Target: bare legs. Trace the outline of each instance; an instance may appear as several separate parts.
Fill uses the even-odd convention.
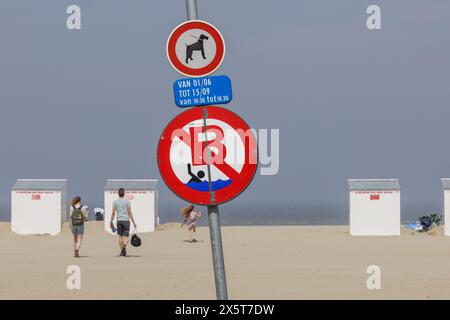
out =
[[[128,237],[124,236],[119,236],[119,246],[121,250],[122,248],[127,246],[128,242]]]
[[[119,246],[121,250],[121,257],[122,255],[125,256],[126,254],[126,247],[128,243],[128,237],[126,236],[119,236]]]
[[[196,226],[193,226],[189,227],[189,241],[192,242],[196,242],[195,235],[196,230]]]
[[[78,235],[77,238],[76,250],[79,250],[81,247],[83,236],[84,235]]]
[[[79,252],[82,242],[83,235],[77,234],[79,235],[73,235],[74,239],[74,247],[75,257],[79,257]]]

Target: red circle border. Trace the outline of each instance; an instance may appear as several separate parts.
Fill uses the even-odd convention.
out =
[[[255,164],[245,163],[241,172],[239,180],[224,188],[215,191],[215,202],[211,202],[209,192],[205,192],[194,190],[181,182],[174,173],[170,163],[170,148],[172,143],[171,138],[173,132],[177,129],[181,128],[193,120],[203,118],[203,107],[197,107],[185,111],[174,118],[165,128],[160,138],[157,151],[157,157],[158,167],[162,178],[171,191],[184,200],[191,203],[202,205],[221,204],[229,201],[236,197],[246,189],[251,182],[256,172],[258,160]],[[245,121],[236,114],[226,109],[215,106],[207,106],[208,118],[218,119],[225,122],[235,129],[249,130],[250,128]],[[256,152],[256,160],[257,158],[257,144],[253,133],[250,138],[253,139],[254,150],[249,150],[249,152]],[[247,146],[244,140],[244,146]]]
[[[166,50],[169,61],[174,68],[183,75],[191,77],[199,77],[209,75],[219,68],[223,60],[225,53],[225,46],[223,38],[221,34],[214,26],[207,22],[200,20],[192,20],[183,23],[176,27],[169,36],[166,47]],[[216,54],[213,60],[205,67],[196,69],[187,67],[180,61],[176,55],[176,51],[175,49],[178,38],[189,29],[201,29],[206,31],[213,37],[216,44]]]

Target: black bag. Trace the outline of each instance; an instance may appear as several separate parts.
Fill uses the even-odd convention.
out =
[[[131,238],[130,242],[132,246],[137,247],[141,246],[141,239],[135,234],[133,234]]]
[[[95,215],[96,222],[97,221],[103,221],[104,219],[104,217],[102,213],[101,212],[97,212]]]

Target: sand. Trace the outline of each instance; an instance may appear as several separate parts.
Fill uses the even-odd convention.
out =
[[[402,236],[392,237],[353,237],[348,234],[348,226],[268,226],[264,227],[223,227],[223,237],[227,277],[230,298],[237,299],[450,299],[450,237],[442,236],[442,228],[430,234],[419,234],[404,230]],[[215,293],[208,227],[198,228],[198,243],[189,243],[184,241],[187,237],[186,231],[177,223],[160,226],[156,232],[142,235],[143,246],[139,248],[129,247],[127,258],[117,257],[119,252],[115,237],[104,232],[100,222],[88,222],[86,235],[81,252],[82,258],[73,258],[71,235],[66,225],[63,232],[55,236],[19,236],[11,232],[9,223],[0,223],[0,299],[215,299]],[[67,269],[71,265],[78,265],[81,269],[81,290],[70,290],[66,289]],[[381,290],[368,290],[366,284],[368,266],[374,264],[381,268]]]

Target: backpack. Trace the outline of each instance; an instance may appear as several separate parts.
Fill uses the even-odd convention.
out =
[[[82,211],[83,206],[80,206],[80,208],[75,208],[73,205],[73,211],[71,215],[72,225],[80,225],[84,224],[85,219],[84,218]]]
[[[130,242],[132,246],[137,247],[141,246],[141,239],[135,234],[133,234],[131,238]]]

